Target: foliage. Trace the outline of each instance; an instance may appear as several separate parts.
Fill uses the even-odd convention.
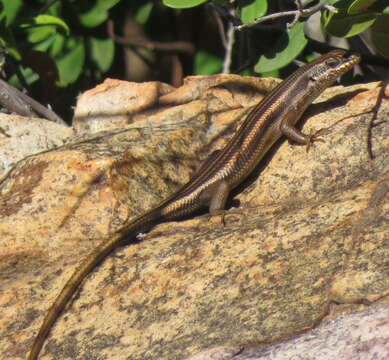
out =
[[[357,35],[370,28],[371,34],[372,44],[379,53],[384,57],[389,58],[389,4],[379,0],[329,0],[328,3],[334,6],[337,11],[336,13],[325,10],[321,12],[322,16],[322,31],[329,35],[333,35],[338,37],[349,38]],[[308,43],[305,34],[304,27],[304,23],[298,21],[295,25],[279,35],[278,38],[272,41],[268,49],[264,49],[263,53],[257,61],[254,68],[257,73],[266,73],[275,71],[284,67],[294,60],[304,49]],[[270,0],[249,0],[247,1],[235,1],[236,11],[242,24],[249,24],[267,14],[269,8],[273,8]],[[178,9],[195,7],[206,2],[199,0],[163,0],[163,3],[167,6]],[[216,62],[214,58],[210,57],[207,63],[203,57],[203,61],[209,69],[210,65],[209,62]]]
[[[151,29],[163,39],[182,40],[186,34],[166,29],[172,26],[172,19],[184,18],[191,13],[201,15],[204,25],[211,23],[209,35],[196,40],[194,34],[204,26],[195,24],[191,40],[196,49],[190,60],[184,55],[184,74],[212,74],[222,71],[228,56],[231,64],[229,70],[250,75],[257,73],[276,75],[301,54],[310,57],[316,44],[311,41],[306,22],[309,16],[298,18],[281,16],[255,25],[255,21],[270,15],[296,9],[296,0],[277,2],[266,0],[91,0],[84,1],[70,0],[63,1],[55,0],[0,0],[0,48],[1,66],[12,64],[13,71],[6,71],[8,80],[22,88],[41,81],[46,88],[66,89],[83,84],[82,91],[100,81],[103,75],[113,71],[113,65],[123,45],[117,44],[107,33],[107,20],[113,19],[116,24],[123,25],[127,11],[134,15],[135,20],[147,31]],[[336,8],[336,13],[322,7],[319,13],[321,22],[316,23],[325,37],[335,36],[350,40],[350,45],[363,31],[370,30],[371,45],[383,57],[389,58],[389,4],[383,0],[330,0],[326,2]],[[235,42],[227,52],[228,32],[231,28],[235,34]],[[305,8],[315,6],[317,1],[306,3]],[[222,47],[222,36],[227,37]],[[216,47],[212,39],[220,42]],[[215,19],[219,16],[219,25]],[[242,24],[247,27],[239,29]],[[172,39],[172,33],[177,37]]]
[[[368,29],[370,30],[372,44],[377,51],[384,57],[389,58],[389,4],[387,1],[365,0],[356,0],[352,1],[346,0],[340,1],[331,1],[336,5],[339,10],[336,14],[324,13],[322,20],[323,26],[329,34],[339,37],[348,38],[359,34]]]
[[[36,2],[43,8],[50,3],[53,5],[46,9],[45,13],[40,13],[36,5],[20,0],[1,0],[2,8],[0,16],[1,45],[5,48],[6,52],[22,64],[26,57],[30,57],[39,52],[41,57],[43,52],[53,61],[54,69],[46,69],[58,75],[57,85],[63,87],[75,82],[82,73],[88,63],[88,70],[97,76],[107,71],[112,64],[114,53],[114,45],[112,40],[108,38],[97,38],[84,30],[97,27],[107,19],[109,10],[120,0],[98,0],[87,7],[80,2],[74,1],[64,2],[43,0]],[[34,69],[24,70],[26,83],[34,82],[33,70],[39,74],[45,69],[40,69],[38,64]],[[29,59],[29,63],[34,62]]]

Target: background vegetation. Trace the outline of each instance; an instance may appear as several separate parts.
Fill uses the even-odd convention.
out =
[[[242,75],[283,77],[296,69],[296,59],[307,61],[316,55],[338,47],[346,48],[363,54],[365,64],[389,69],[389,3],[385,0],[330,0],[326,1],[298,0],[76,0],[0,0],[0,60],[2,79],[24,91],[44,105],[49,104],[70,124],[72,113],[71,108],[78,94],[94,86],[106,77],[111,77],[136,81],[160,80],[179,86],[184,76],[195,74],[207,75],[222,72],[238,73]],[[371,67],[363,67],[363,76],[375,79],[383,78],[383,71],[376,75]]]

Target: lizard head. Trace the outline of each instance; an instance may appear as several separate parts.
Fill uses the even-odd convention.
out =
[[[313,82],[323,83],[327,86],[335,81],[339,77],[351,69],[355,65],[360,62],[360,56],[357,54],[353,54],[347,55],[346,51],[340,50],[334,50],[319,58],[315,60],[308,65],[310,68],[309,75],[309,79]]]

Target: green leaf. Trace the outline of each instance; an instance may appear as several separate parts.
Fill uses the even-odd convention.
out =
[[[354,0],[350,6],[348,7],[347,12],[350,15],[358,14],[364,12],[370,7],[376,3],[376,0]]]
[[[208,1],[209,0],[162,0],[163,4],[168,7],[179,9],[191,8],[202,4]]]
[[[252,70],[248,68],[245,69],[239,73],[242,76],[257,76],[257,74]]]
[[[242,6],[241,9],[241,13],[240,17],[242,21],[244,24],[248,24],[253,22],[258,18],[266,14],[268,5],[266,0],[253,0],[250,4]]]
[[[218,57],[205,51],[198,51],[195,56],[194,65],[194,73],[197,75],[211,75],[220,72],[222,67],[222,60]]]
[[[280,78],[280,72],[277,70],[273,70],[273,71],[261,73],[262,76],[265,77],[269,77]]]
[[[382,15],[377,18],[377,20],[374,24],[371,29],[371,36],[372,42],[378,52],[383,56],[389,59],[389,46],[388,48],[389,40],[389,15]]]
[[[55,38],[51,44],[50,53],[52,56],[53,57],[57,57],[61,53],[63,48],[65,44],[65,37],[61,34],[56,34]]]
[[[58,33],[58,30],[62,30],[66,35],[69,35],[70,30],[66,23],[61,19],[55,16],[47,15],[39,15],[34,18],[32,23],[22,24],[21,27],[27,30],[28,38],[28,42],[35,44],[44,41],[49,38]]]
[[[65,31],[66,35],[70,34],[70,30],[66,23],[61,19],[55,16],[45,14],[43,15],[39,15],[34,18],[34,21],[36,25],[53,25]]]
[[[66,43],[66,47],[69,49],[64,56],[56,61],[59,73],[59,79],[60,85],[65,86],[76,81],[79,76],[83,70],[85,59],[85,48],[83,40],[80,38],[72,38]]]
[[[3,12],[5,16],[6,20],[6,24],[5,22],[6,27],[7,27],[13,23],[17,16],[20,9],[21,9],[23,2],[22,0],[1,0],[1,2],[3,6]]]
[[[26,68],[19,66],[19,70],[25,82],[29,85],[30,85],[39,80],[39,75],[30,68],[28,67]],[[23,86],[19,80],[19,79],[15,73],[14,75],[12,75],[8,81],[11,85],[16,87],[19,88],[23,88]]]
[[[153,2],[147,2],[146,4],[140,7],[136,13],[135,18],[136,21],[140,24],[145,24],[148,20],[154,5]]]
[[[33,49],[36,50],[40,51],[45,52],[48,50],[54,41],[56,37],[56,33],[52,33],[52,34],[43,40],[34,44]]]
[[[5,36],[6,37],[0,36],[0,46],[4,52],[5,53],[11,56],[18,62],[20,62],[22,58],[21,54],[20,54],[18,49],[14,46],[14,42],[12,41],[10,41],[9,37]]]
[[[289,29],[286,33],[282,34],[273,47],[272,52],[261,56],[254,68],[257,73],[261,73],[273,71],[282,68],[288,64],[300,54],[307,44],[307,40],[304,33],[304,23],[297,22],[291,29]]]
[[[108,10],[117,4],[121,0],[97,0],[94,6],[86,12],[79,16],[80,21],[84,26],[89,27],[95,27],[99,25],[105,21],[108,17]]]
[[[109,38],[105,39],[90,38],[91,56],[92,59],[97,66],[100,71],[104,73],[104,72],[108,71],[112,64],[114,57],[114,50],[115,48],[113,40]]]
[[[327,13],[322,17],[323,25],[326,31],[332,35],[339,37],[345,37],[345,38],[357,35],[373,25],[376,20],[378,14],[373,12],[360,13],[353,15],[347,14],[347,9],[338,9],[338,13]]]
[[[2,51],[3,54],[7,54],[14,58],[17,62],[20,62],[22,58],[18,48],[17,49],[16,44],[12,35],[11,31],[0,31],[0,47]]]
[[[57,32],[55,26],[41,26],[39,27],[34,27],[27,30],[28,34],[28,40],[29,42],[34,44],[45,40],[50,37]]]

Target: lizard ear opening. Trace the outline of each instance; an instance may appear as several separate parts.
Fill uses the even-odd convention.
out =
[[[310,75],[309,78],[310,81],[315,82],[317,81],[320,74],[318,73],[314,73]]]
[[[325,60],[325,67],[323,66],[322,68],[311,74],[309,78],[310,80],[315,82],[316,81],[320,78],[321,74],[324,74],[329,68],[331,69],[335,69],[340,66],[340,65],[342,61],[340,58],[335,57],[331,57]]]

